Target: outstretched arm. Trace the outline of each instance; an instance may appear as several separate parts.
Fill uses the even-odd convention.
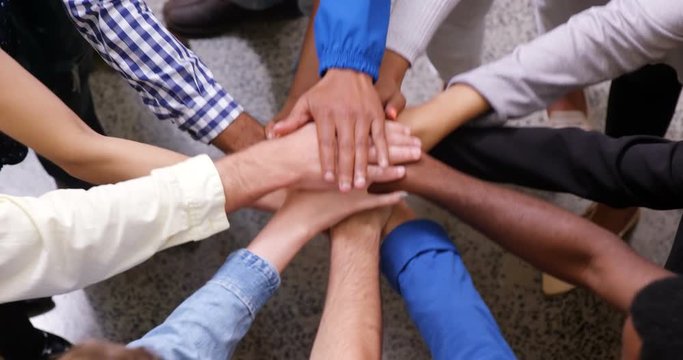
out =
[[[378,209],[372,211],[356,214],[335,227],[331,230],[331,240],[330,271],[325,306],[310,358],[315,360],[320,359],[381,359],[382,323],[379,272],[379,247],[381,230],[389,214],[388,209]]]
[[[426,155],[418,164],[409,168],[407,177],[398,185],[406,190],[418,194],[438,203],[512,253],[522,258],[544,271],[561,278],[587,287],[622,311],[627,309],[637,291],[656,279],[668,276],[669,272],[639,256],[617,237],[584,219],[545,202],[523,194],[478,180],[451,169]]]
[[[237,344],[246,333],[258,312],[279,287],[281,273],[304,244],[319,232],[354,212],[395,203],[403,196],[399,193],[380,197],[374,197],[358,191],[345,196],[337,193],[291,193],[283,206],[247,248],[233,253],[213,278],[178,307],[165,321],[142,338],[130,344],[129,347],[144,347],[164,359],[177,358],[223,359],[230,358]],[[329,203],[339,205],[330,208]]]

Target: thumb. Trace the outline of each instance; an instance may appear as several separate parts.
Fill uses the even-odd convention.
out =
[[[406,104],[406,100],[402,93],[398,91],[390,98],[385,107],[385,113],[388,119],[392,120],[396,120],[400,112],[405,108]]]
[[[300,99],[287,117],[278,122],[273,125],[268,134],[268,138],[283,136],[293,132],[308,122],[311,118],[307,100],[305,99]]]

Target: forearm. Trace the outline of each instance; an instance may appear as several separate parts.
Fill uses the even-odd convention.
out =
[[[53,295],[81,288],[124,271],[146,260],[158,251],[190,241],[200,240],[226,229],[229,225],[224,210],[224,191],[218,174],[209,157],[201,156],[168,168],[156,170],[149,176],[112,185],[98,186],[87,190],[56,190],[39,198],[0,196],[0,211],[4,232],[0,233],[0,289],[0,302]]]
[[[102,136],[93,131],[54,95],[6,54],[0,52],[0,78],[2,82],[0,89],[0,131],[35,150],[39,154],[49,159],[77,178],[96,184],[116,182],[146,175],[153,169],[171,165],[186,159],[186,157],[168,150],[127,140]]]
[[[575,215],[542,201],[520,193],[483,182],[457,172],[426,156],[419,167],[409,170],[407,181],[409,190],[439,203],[506,249],[541,269],[559,277],[588,287],[620,310],[626,310],[636,292],[652,280],[668,275],[666,271],[635,254],[626,244],[611,233]]]
[[[683,36],[683,24],[679,21],[683,8],[680,2],[668,0],[646,1],[636,0],[610,1],[606,6],[595,7],[576,15],[566,23],[526,44],[517,47],[513,53],[499,60],[455,77],[450,82],[468,84],[477,89],[487,100],[500,118],[517,118],[545,108],[548,104],[572,90],[601,82],[637,69],[648,63],[661,61],[671,50],[680,47]]]
[[[177,40],[159,21],[142,0],[123,1],[76,0],[63,0],[69,14],[75,23],[78,30],[108,64],[123,76],[138,93],[149,108],[160,120],[172,120],[181,129],[188,132],[192,137],[208,143],[225,130],[242,111],[241,107],[214,78],[212,73],[200,59]]]
[[[437,144],[445,137],[459,127],[472,119],[489,111],[490,107],[485,98],[475,89],[467,85],[458,84],[451,87],[420,107],[406,110],[406,114],[414,110],[416,115],[405,117],[405,121],[399,118],[401,122],[411,127],[413,135],[421,139],[423,149],[428,150]]]
[[[187,299],[161,324],[149,332],[144,337],[131,343],[128,347],[142,347],[165,359],[189,358],[206,359],[230,359],[239,342],[248,331],[256,315],[278,288],[280,283],[279,275],[271,265],[258,256],[246,250],[238,250],[230,255],[228,259],[211,280]]]
[[[381,300],[379,290],[379,241],[380,229],[360,225],[356,230],[340,229],[332,231],[331,242],[330,272],[325,307],[311,355],[311,359],[381,359]]]
[[[295,171],[297,167],[286,161],[284,156],[277,158],[276,154],[280,154],[288,150],[282,145],[282,140],[278,139],[266,142],[262,142],[244,150],[216,161],[215,163],[222,180],[226,199],[225,208],[228,213],[248,205],[265,195],[271,192],[294,184],[301,176]]]

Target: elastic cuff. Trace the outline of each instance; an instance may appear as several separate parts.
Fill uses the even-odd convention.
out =
[[[233,292],[249,309],[252,315],[255,315],[270,298],[280,286],[280,277],[277,271],[270,263],[249,251],[245,249],[241,249],[232,253],[227,260],[210,281],[218,284]]]
[[[319,53],[320,64],[319,71],[321,78],[325,74],[327,70],[334,68],[355,70],[359,72],[365,73],[372,77],[373,83],[377,81],[379,74],[379,69],[383,55],[383,51],[377,54],[373,54],[347,49],[322,49]]]
[[[389,233],[385,238],[380,249],[381,253],[381,268],[383,273],[395,290],[400,294],[400,289],[398,285],[398,278],[400,274],[412,259],[427,251],[436,251],[442,250],[452,251],[458,253],[457,248],[450,240],[448,235],[441,225],[433,221],[423,219],[410,221],[402,224]]]

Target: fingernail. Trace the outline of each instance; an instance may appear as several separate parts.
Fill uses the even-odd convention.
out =
[[[334,180],[334,174],[330,171],[326,171],[324,175],[324,180],[329,182],[333,182]]]
[[[401,177],[403,177],[406,173],[406,168],[403,166],[401,166],[397,168],[398,175]]]
[[[347,192],[351,190],[351,186],[349,181],[341,181],[339,185],[339,187],[340,191],[345,192]]]
[[[418,138],[414,138],[413,140],[413,144],[417,146],[421,147],[421,143],[422,144],[420,139]]]
[[[273,140],[274,135],[272,131],[267,131],[266,134],[267,139],[271,140],[272,138]]]
[[[362,176],[357,176],[354,182],[356,187],[360,189],[365,187],[366,183],[366,181],[364,177]]]

